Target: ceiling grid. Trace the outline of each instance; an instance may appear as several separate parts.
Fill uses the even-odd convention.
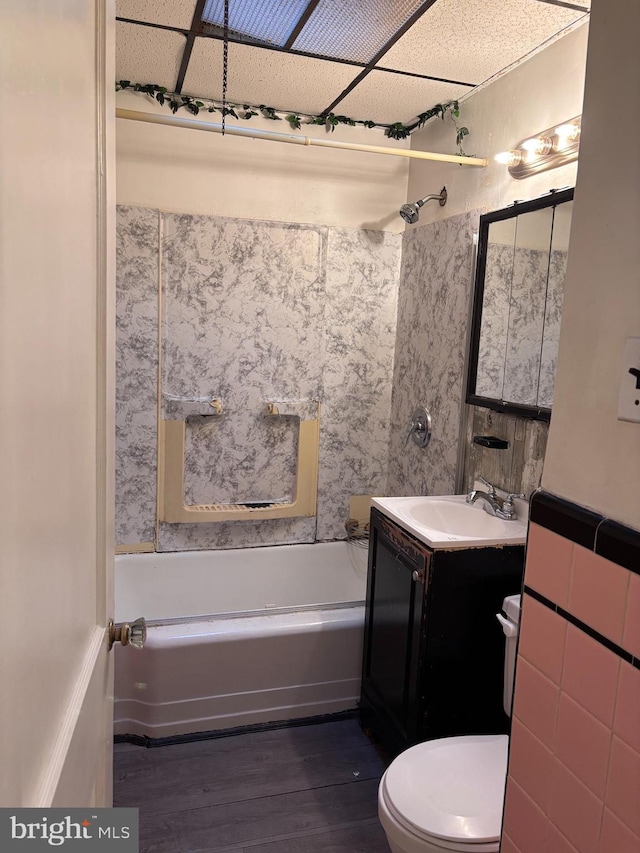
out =
[[[357,120],[372,120],[380,124],[407,123],[435,104],[461,98],[508,67],[525,60],[528,55],[587,20],[590,0],[438,0],[230,0],[229,101],[236,103],[264,104],[279,110],[315,115],[337,112]],[[116,78],[165,86],[171,91],[220,101],[222,93],[222,0],[117,0]]]

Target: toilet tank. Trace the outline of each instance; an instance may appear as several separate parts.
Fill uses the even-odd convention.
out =
[[[504,681],[503,690],[503,706],[506,714],[510,717],[511,711],[516,660],[516,653],[520,619],[521,601],[521,594],[506,596],[503,602],[502,611],[497,617],[502,626],[505,637]]]

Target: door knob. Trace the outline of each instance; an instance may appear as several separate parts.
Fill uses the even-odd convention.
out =
[[[146,641],[147,631],[145,618],[141,617],[130,623],[123,623],[116,625],[111,619],[108,626],[109,632],[109,651],[113,647],[114,643],[119,642],[124,646],[131,646],[138,649],[142,649]]]

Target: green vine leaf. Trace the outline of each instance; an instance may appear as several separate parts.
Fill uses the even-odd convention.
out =
[[[287,121],[293,129],[301,129],[301,120],[300,116],[294,114],[290,114],[285,117]]]
[[[403,125],[400,121],[389,126],[386,130],[385,135],[390,138],[399,140],[407,138],[410,134],[410,129]]]
[[[469,131],[467,127],[461,127],[457,129],[456,138],[456,145],[460,146],[465,137],[469,135]]]
[[[266,106],[264,105],[260,105],[259,108],[262,113],[264,118],[271,120],[281,120],[281,117],[277,115],[275,108]]]
[[[333,133],[335,129],[339,122],[339,118],[331,112],[327,117],[326,115],[325,123],[327,131]]]

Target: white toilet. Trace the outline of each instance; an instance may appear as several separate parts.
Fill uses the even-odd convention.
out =
[[[393,761],[381,779],[378,795],[378,812],[392,853],[443,853],[450,850],[459,853],[498,853],[507,765],[508,735],[474,735],[438,739],[424,742],[409,748]],[[510,716],[520,609],[520,595],[506,597],[502,606],[506,617],[498,615],[506,637],[503,702],[506,713]]]

